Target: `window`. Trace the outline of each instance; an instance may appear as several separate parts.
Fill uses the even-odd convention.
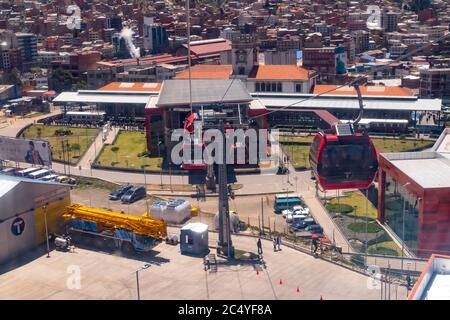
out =
[[[296,83],[295,86],[295,92],[300,93],[302,92],[302,84],[300,83]]]
[[[282,92],[282,83],[277,83],[277,92]]]
[[[271,90],[272,92],[276,92],[277,90],[277,83],[271,83]]]
[[[238,72],[240,75],[244,75],[245,73],[245,67],[239,67]]]
[[[266,87],[265,83],[261,83],[261,91],[264,92],[266,91]]]
[[[256,82],[255,85],[255,91],[258,92],[261,90],[261,87],[259,82]]]

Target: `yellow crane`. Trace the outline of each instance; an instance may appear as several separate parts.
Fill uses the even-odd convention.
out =
[[[147,215],[139,216],[134,216],[106,210],[84,206],[78,204],[74,204],[68,207],[67,206],[62,218],[69,219],[79,219],[99,224],[107,230],[125,229],[139,235],[143,235],[152,237],[156,239],[161,239],[167,237],[167,226],[166,222],[149,217]]]

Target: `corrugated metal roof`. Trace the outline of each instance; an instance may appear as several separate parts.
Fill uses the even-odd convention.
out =
[[[356,97],[337,98],[324,98],[320,97],[312,99],[308,99],[311,95],[298,96],[294,97],[275,97],[252,94],[254,96],[259,96],[260,99],[266,107],[286,107],[292,105],[291,108],[301,108],[340,109],[359,109],[358,101]],[[442,103],[440,99],[395,99],[387,97],[383,99],[364,99],[364,109],[396,110],[415,111],[421,111],[425,110],[430,111],[440,111]]]
[[[191,79],[192,87],[192,104],[200,104],[215,103],[221,101],[224,103],[240,103],[249,102],[253,100],[249,93],[240,80],[236,81],[220,79],[212,79],[208,80],[200,79]],[[189,81],[176,79],[174,80],[166,80],[163,84],[156,107],[167,107],[181,105],[189,105]]]
[[[147,104],[151,93],[142,94],[138,94],[134,92],[122,92],[118,94],[119,92],[110,93],[99,91],[90,93],[76,92],[63,92],[56,97],[52,102],[58,102],[62,103],[67,102],[92,103],[110,103],[133,104]]]

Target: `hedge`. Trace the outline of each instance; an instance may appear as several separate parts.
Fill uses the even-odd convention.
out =
[[[331,212],[345,214],[353,212],[353,207],[347,204],[334,204],[328,203],[326,206],[327,210]]]

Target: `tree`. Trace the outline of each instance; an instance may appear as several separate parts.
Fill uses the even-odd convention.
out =
[[[85,81],[81,80],[77,82],[75,86],[75,90],[82,90],[87,89],[87,83]]]
[[[116,146],[113,146],[111,149],[112,152],[116,154],[116,162],[118,162],[118,152],[120,148]]]
[[[73,82],[74,80],[70,72],[67,71],[61,68],[57,68],[52,71],[51,74],[48,79],[49,84],[49,88],[54,91],[59,92],[70,90],[72,89]]]
[[[20,73],[18,69],[16,68],[15,68],[10,71],[5,71],[2,75],[0,79],[1,84],[6,84],[13,85],[22,86],[22,82],[20,78]]]

